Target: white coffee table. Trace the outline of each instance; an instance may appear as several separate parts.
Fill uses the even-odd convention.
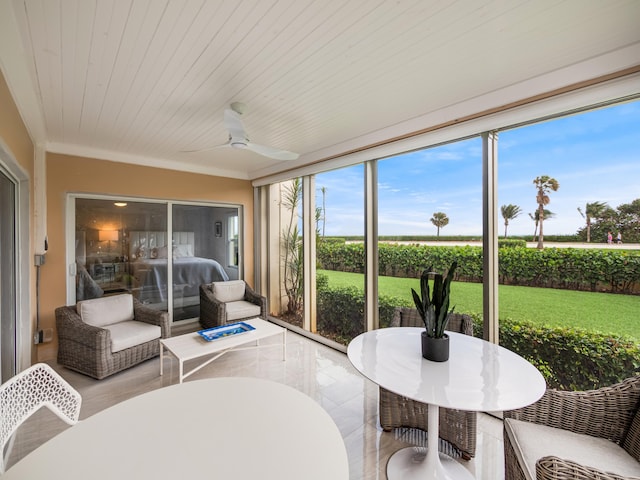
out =
[[[438,453],[439,408],[444,407],[472,411],[498,411],[519,408],[533,403],[543,395],[546,385],[541,373],[530,363],[520,356],[500,346],[466,335],[450,332],[450,356],[448,362],[434,362],[423,359],[421,352],[421,334],[424,328],[408,327],[378,329],[359,335],[348,345],[348,358],[356,369],[375,383],[393,392],[428,405],[428,444],[427,455],[424,461],[416,461],[414,448],[405,448],[392,455],[387,465],[387,476],[390,480],[437,479],[473,479],[471,473],[449,456]]]
[[[283,361],[286,360],[286,329],[265,320],[257,318],[244,321],[256,329],[245,333],[226,337],[207,342],[196,332],[160,340],[160,375],[163,375],[163,363],[165,350],[179,361],[179,383],[191,375],[228,352],[266,347],[282,347]],[[184,371],[184,362],[210,356],[214,355],[187,372]],[[282,335],[282,343],[260,345],[259,340],[278,335]]]

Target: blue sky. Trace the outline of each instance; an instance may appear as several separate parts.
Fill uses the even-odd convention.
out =
[[[545,222],[545,234],[573,234],[586,223],[577,210],[588,202],[603,201],[614,207],[640,197],[640,102],[634,102],[501,132],[498,141],[498,205],[513,204],[522,207],[522,213],[508,225],[508,233],[515,235],[533,235],[534,223],[528,215],[536,210],[534,177],[548,175],[558,180],[560,189],[550,194],[551,202],[547,208],[556,215]],[[441,231],[441,235],[482,235],[482,191],[481,138],[467,140],[379,161],[379,235],[435,235],[437,229],[429,222],[434,212],[445,212],[451,221]],[[320,174],[316,176],[317,206],[322,204],[321,186],[326,188],[326,235],[362,235],[364,231],[363,218],[363,165]],[[505,234],[501,216],[499,234]]]

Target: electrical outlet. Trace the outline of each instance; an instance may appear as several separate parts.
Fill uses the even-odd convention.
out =
[[[53,329],[51,328],[45,328],[47,329],[42,329],[36,332],[34,336],[34,344],[48,343],[48,342],[52,341],[53,337]]]

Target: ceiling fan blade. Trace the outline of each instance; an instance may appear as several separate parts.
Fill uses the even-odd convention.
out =
[[[244,125],[240,117],[240,114],[230,109],[225,109],[224,114],[224,118],[223,122],[231,137],[234,138],[246,138],[247,136],[245,130]]]
[[[207,147],[202,149],[190,150],[183,150],[179,152],[181,153],[195,153],[204,152],[220,148],[227,147],[231,147],[230,142],[225,143],[217,145],[211,147]]]
[[[275,148],[267,146],[259,145],[254,143],[248,142],[245,148],[261,155],[271,158],[279,160],[294,160],[298,158],[299,154],[293,152],[282,150]]]
[[[180,153],[194,153],[207,151],[223,147],[230,147],[238,149],[246,149],[266,157],[278,160],[294,160],[299,158],[299,154],[272,147],[251,143],[248,138],[244,125],[242,121],[240,112],[244,112],[244,105],[235,101],[231,106],[232,108],[224,110],[223,123],[229,134],[229,141],[224,144],[202,149],[183,151]]]

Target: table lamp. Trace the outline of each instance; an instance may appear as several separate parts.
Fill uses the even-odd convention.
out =
[[[118,241],[119,239],[118,231],[116,230],[99,230],[99,236],[98,234],[99,240],[100,241],[108,241],[108,252],[111,253],[111,242],[114,241]]]

